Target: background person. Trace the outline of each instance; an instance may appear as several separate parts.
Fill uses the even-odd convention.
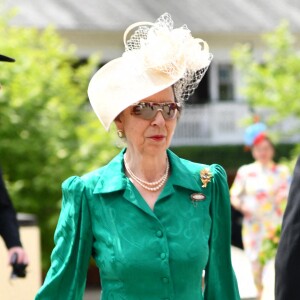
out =
[[[288,168],[282,165],[276,164],[273,160],[275,152],[274,146],[265,132],[266,126],[261,123],[256,123],[247,128],[245,137],[246,145],[251,147],[252,155],[255,161],[251,164],[245,165],[239,168],[235,179],[230,190],[231,202],[234,208],[240,211],[243,215],[242,239],[245,252],[251,262],[254,280],[258,294],[258,299],[261,298],[263,287],[262,277],[263,273],[263,267],[259,259],[259,255],[261,251],[262,241],[266,238],[269,231],[281,224],[284,209],[288,192],[290,178]]]
[[[230,257],[230,203],[225,171],[218,165],[207,166],[181,159],[168,149],[182,109],[182,104],[198,85],[210,63],[212,57],[205,42],[199,39],[194,39],[186,26],[174,29],[170,14],[164,14],[154,23],[142,22],[131,25],[125,32],[124,38],[126,51],[123,56],[108,63],[93,76],[88,91],[92,106],[107,131],[114,122],[120,137],[126,139],[127,147],[104,167],[80,177],[71,177],[63,183],[63,205],[55,236],[55,247],[52,254],[50,269],[36,299],[82,299],[89,260],[92,253],[100,272],[102,291],[102,300],[117,299],[141,299],[145,300],[162,299],[184,300],[209,299],[240,299]],[[205,269],[205,286],[202,292],[202,274]],[[127,35],[134,29],[133,35],[127,41]]]

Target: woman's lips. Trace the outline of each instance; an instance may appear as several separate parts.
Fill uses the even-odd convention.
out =
[[[150,136],[149,138],[156,141],[160,141],[166,138],[165,137],[164,135],[152,135],[154,136]]]

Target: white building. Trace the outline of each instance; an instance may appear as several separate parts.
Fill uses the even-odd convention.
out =
[[[228,144],[242,144],[244,128],[240,124],[240,120],[249,113],[249,108],[240,94],[239,89],[242,83],[240,74],[233,68],[230,55],[232,48],[238,43],[250,43],[256,57],[260,57],[262,50],[261,34],[275,29],[283,18],[290,22],[291,28],[296,36],[300,37],[300,0],[254,0],[250,1],[240,0],[187,0],[183,1],[165,0],[158,1],[134,0],[115,1],[111,0],[87,0],[83,1],[65,0],[49,0],[45,1],[29,0],[6,0],[5,7],[19,7],[19,14],[12,20],[12,25],[42,29],[53,24],[64,38],[77,46],[79,58],[86,59],[91,53],[100,52],[102,64],[121,55],[123,51],[123,32],[128,25],[138,21],[153,21],[164,12],[168,12],[172,15],[176,28],[186,23],[194,35],[207,41],[214,56],[213,62],[191,101],[192,109],[188,105],[175,133],[173,145],[205,145]]]

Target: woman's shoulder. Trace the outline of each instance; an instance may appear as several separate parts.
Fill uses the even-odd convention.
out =
[[[198,170],[199,170],[203,168],[209,167],[209,165],[198,162],[194,162],[183,158],[179,158],[181,163],[189,170],[191,171]]]
[[[287,165],[281,163],[277,163],[276,166],[277,169],[281,171],[288,172],[289,172],[289,169]]]
[[[197,173],[202,171],[203,170],[207,171],[211,173],[213,177],[217,177],[219,176],[223,177],[223,176],[227,177],[225,169],[219,164],[215,163],[211,164],[206,164],[198,162],[195,162],[181,158],[180,159],[181,161],[189,171],[193,172],[191,173],[197,172]]]
[[[114,157],[106,164],[100,167],[81,176],[73,176],[69,178],[63,183],[63,187],[69,189],[85,189],[87,196],[91,196],[98,193],[112,191],[119,188],[123,186],[124,172],[123,161],[124,149],[119,154]],[[112,181],[114,184],[113,186]]]
[[[237,172],[241,174],[242,173],[251,173],[257,171],[259,169],[258,164],[257,164],[254,162],[251,163],[242,165],[238,168]]]
[[[290,176],[290,171],[287,165],[286,165],[279,163],[280,164],[276,164],[276,169],[279,174],[286,176]]]
[[[74,190],[79,191],[84,189],[85,188],[94,188],[97,183],[101,175],[104,171],[106,167],[107,166],[104,166],[89,172],[82,175],[75,175],[71,176],[65,180],[63,181],[62,186],[63,190],[68,190],[70,191]]]

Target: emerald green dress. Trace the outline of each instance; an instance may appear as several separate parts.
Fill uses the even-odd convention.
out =
[[[54,239],[56,244],[51,257],[51,265],[43,285],[37,295],[35,300],[71,300],[82,299],[84,293],[87,271],[91,255],[93,256],[100,271],[102,289],[101,300],[231,300],[240,299],[235,276],[232,268],[230,249],[230,203],[226,175],[222,167],[213,164],[209,167],[213,177],[206,187],[202,187],[199,172],[208,166],[191,162],[178,157],[169,150],[167,151],[171,169],[170,176],[152,211],[148,205],[124,173],[123,158],[125,149],[107,165],[81,177],[71,177],[62,184],[63,204]],[[202,289],[202,276],[205,270],[205,287]]]

